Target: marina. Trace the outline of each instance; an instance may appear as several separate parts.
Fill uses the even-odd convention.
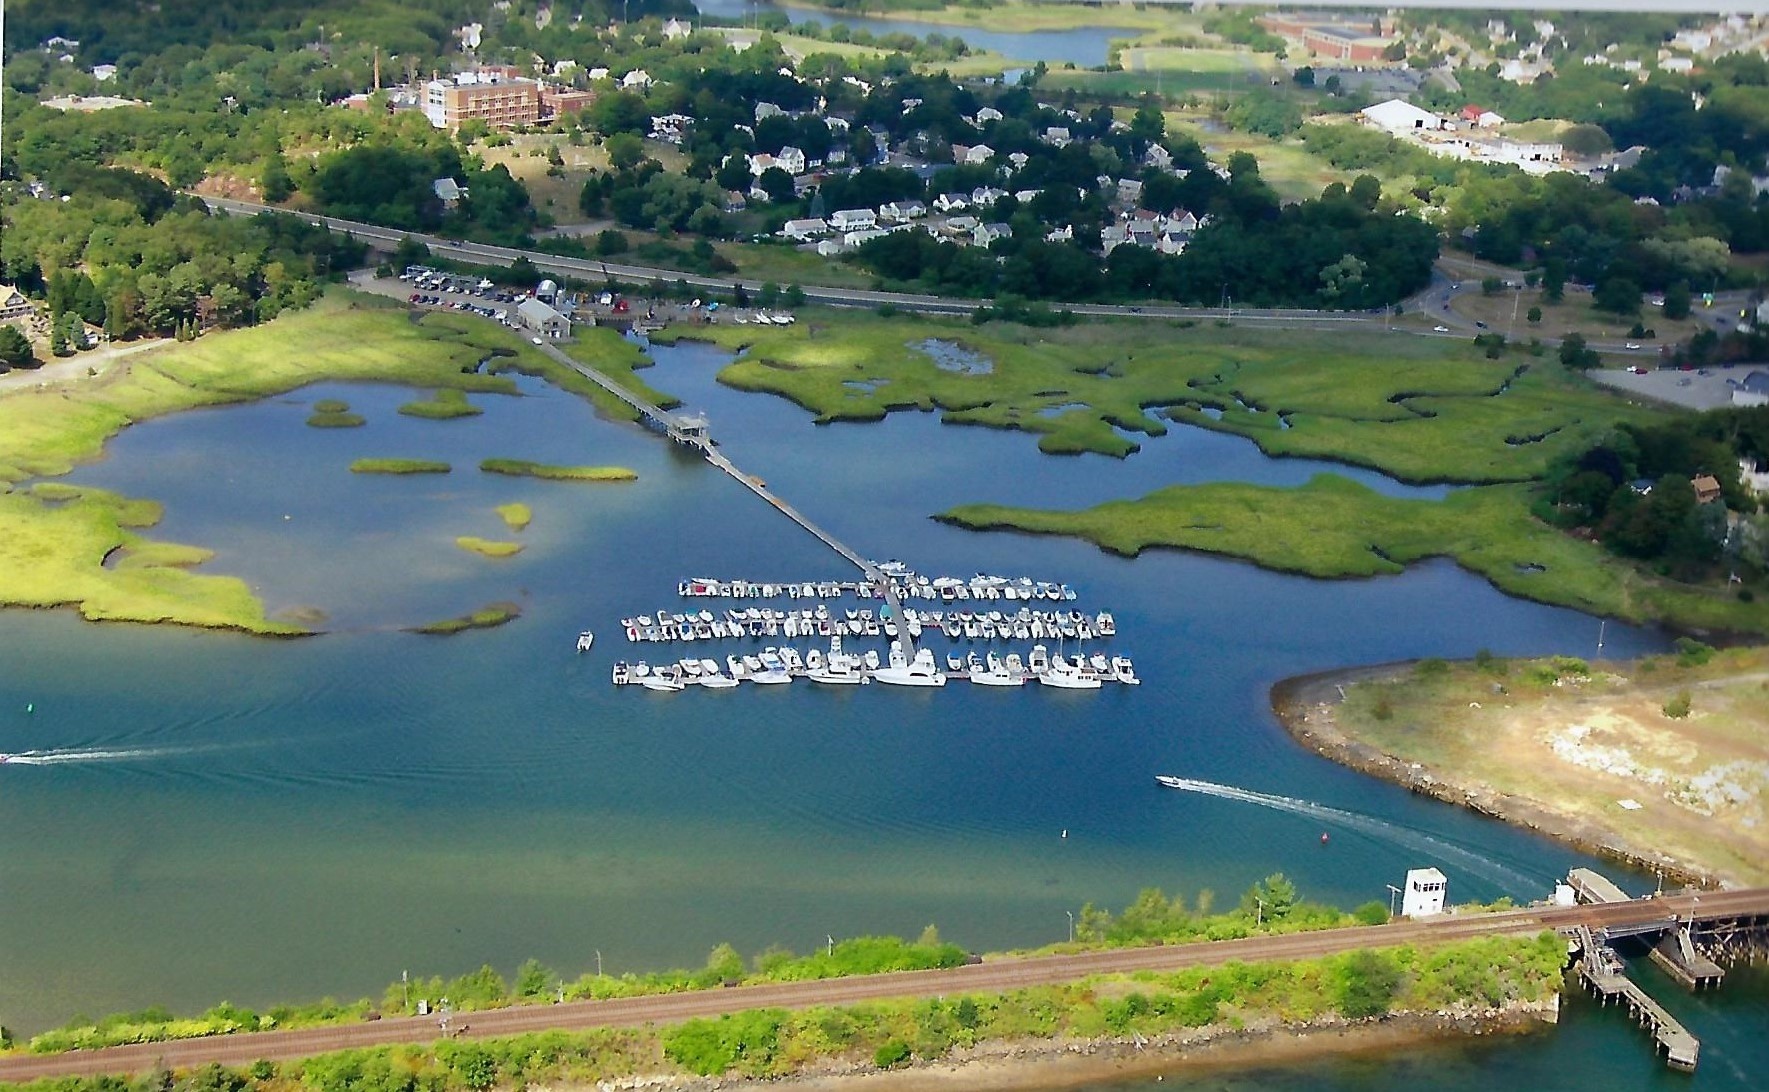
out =
[[[858,652],[833,636],[827,650],[815,647],[802,651],[791,646],[770,646],[749,654],[727,654],[722,661],[709,657],[687,656],[671,662],[619,661],[611,669],[611,681],[617,686],[636,685],[656,692],[677,692],[696,685],[709,689],[732,689],[745,682],[761,685],[785,684],[800,680],[826,685],[859,685],[877,683],[889,686],[943,687],[949,682],[967,682],[986,687],[1021,687],[1029,683],[1060,689],[1095,690],[1108,683],[1131,686],[1141,684],[1130,658],[1120,655],[1051,653],[1044,644],[1035,645],[1025,657],[1018,652],[949,654],[942,661],[926,647],[909,653],[902,641],[893,641],[883,658],[875,647]]]
[[[837,613],[821,603],[815,608],[786,609],[754,607],[724,610],[716,616],[710,609],[678,614],[661,609],[657,614],[622,618],[621,625],[630,643],[662,643],[733,639],[882,636],[894,639],[905,633],[910,639],[941,635],[953,640],[1063,640],[1088,641],[1115,636],[1117,623],[1109,611],[1090,615],[1080,611],[1035,611],[1024,607],[1016,611],[923,611],[906,608],[901,624],[888,610],[850,609]],[[588,651],[580,636],[579,651]]]

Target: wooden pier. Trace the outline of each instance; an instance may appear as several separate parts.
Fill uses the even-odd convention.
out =
[[[1623,1004],[1639,1024],[1653,1035],[1657,1049],[1663,1052],[1669,1067],[1687,1072],[1693,1071],[1697,1065],[1700,1045],[1698,1040],[1640,987],[1626,976],[1621,960],[1585,926],[1581,925],[1576,930],[1576,941],[1581,949],[1577,967],[1579,977],[1605,1007],[1613,1001]]]
[[[762,479],[745,473],[717,449],[706,418],[702,415],[671,413],[628,390],[594,369],[574,359],[554,345],[542,343],[541,350],[556,361],[588,379],[636,411],[646,425],[661,432],[674,442],[697,451],[709,462],[748,489],[861,571],[880,597],[889,604],[893,616],[900,624],[905,615],[896,587],[876,565],[820,527],[790,504],[769,490]],[[912,657],[915,650],[907,629],[900,626],[898,640],[903,644],[905,654]]]

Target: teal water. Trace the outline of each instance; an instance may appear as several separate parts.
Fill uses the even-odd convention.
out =
[[[846,576],[839,561],[718,472],[537,383],[518,397],[477,397],[483,417],[438,423],[397,416],[411,392],[369,385],[324,385],[256,405],[189,413],[132,428],[71,479],[166,501],[161,536],[216,548],[212,569],[249,579],[273,608],[319,607],[332,633],[292,643],[152,627],[86,625],[67,613],[0,613],[0,750],[77,751],[65,763],[1,770],[0,1022],[28,1033],[72,1016],[164,1003],[179,1009],[377,993],[404,971],[447,974],[535,956],[569,973],[698,964],[713,945],[816,947],[826,936],[939,928],[978,950],[1051,942],[1084,900],[1119,907],[1147,884],[1228,901],[1261,876],[1282,869],[1312,897],[1348,905],[1382,897],[1408,866],[1438,863],[1459,899],[1534,896],[1583,857],[1551,842],[1358,776],[1299,750],[1270,716],[1268,686],[1295,673],[1413,656],[1592,652],[1598,624],[1582,614],[1511,600],[1446,563],[1371,582],[1313,582],[1207,557],[1158,552],[1130,562],[1066,540],[966,534],[926,518],[960,500],[1082,504],[1183,480],[1301,481],[1324,465],[1267,459],[1244,440],[1188,428],[1151,441],[1131,460],[1044,458],[1027,435],[942,427],[927,415],[819,429],[790,404],[717,387],[717,352],[658,348],[653,382],[709,412],[726,453],[868,555],[899,557],[925,571],[1018,573],[1075,584],[1085,607],[1113,609],[1146,685],[1091,693],[758,689],[656,696],[608,686],[619,617],[676,606],[675,581],[690,575],[784,579]],[[1592,1040],[1569,1028],[1535,1039],[1449,1054],[1470,1073],[1549,1072],[1572,1057],[1633,1081],[1657,1080],[1625,1018],[1591,1013]],[[1703,1087],[1747,1087],[1726,1073],[1761,1071],[1761,979],[1702,1000]],[[547,483],[480,475],[477,461],[496,456],[633,466],[641,480],[626,486]],[[454,535],[506,536],[491,507],[515,499],[536,510],[522,556],[495,562],[458,551]],[[444,640],[398,629],[507,598],[526,608],[512,625]],[[363,454],[449,459],[457,470],[444,478],[354,477],[344,467]],[[1179,773],[1267,794],[1270,806],[1158,790],[1154,773]],[[311,430],[302,423],[315,399],[343,396],[371,422],[361,430]],[[1621,656],[1664,646],[1663,634],[1610,625],[1605,650]],[[1389,1060],[1335,1079],[1363,1088],[1408,1079],[1412,1062]],[[595,653],[574,656],[571,640],[586,625],[602,634]],[[1374,487],[1429,495],[1368,474]]]

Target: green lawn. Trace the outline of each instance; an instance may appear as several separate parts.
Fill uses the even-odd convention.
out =
[[[1327,458],[1367,465],[1410,481],[1517,482],[1540,476],[1555,455],[1582,446],[1619,420],[1644,418],[1649,413],[1533,357],[1488,361],[1466,344],[1369,332],[1289,332],[1203,325],[1098,322],[1047,330],[952,320],[806,311],[792,327],[725,326],[672,328],[656,336],[700,338],[749,353],[720,372],[719,381],[741,389],[779,394],[812,411],[819,421],[879,419],[892,410],[938,410],[944,420],[1034,432],[1046,453],[1096,452],[1124,457],[1138,449],[1137,434],[1164,435],[1169,419],[1248,436],[1269,453]],[[944,371],[913,345],[931,337],[952,341],[989,359],[994,370],[985,376]],[[1521,359],[1532,365],[1518,377]]]
[[[1230,482],[1168,487],[1134,500],[1113,501],[1080,511],[1047,511],[988,505],[965,505],[941,515],[942,520],[976,530],[1010,530],[1081,537],[1109,551],[1133,556],[1150,547],[1174,547],[1239,557],[1268,568],[1322,578],[1364,577],[1401,572],[1409,564],[1432,557],[1448,557],[1510,594],[1633,622],[1666,621],[1678,626],[1769,634],[1769,614],[1725,592],[1653,578],[1590,542],[1574,538],[1536,520],[1528,511],[1528,486],[1506,485],[1460,490],[1440,501],[1391,498],[1337,475],[1322,474],[1295,490]]]

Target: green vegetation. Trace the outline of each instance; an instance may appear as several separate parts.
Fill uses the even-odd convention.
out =
[[[459,548],[490,558],[504,558],[511,557],[521,552],[525,548],[521,543],[496,541],[473,536],[458,536],[455,541]]]
[[[137,357],[81,385],[75,395],[25,388],[0,397],[0,485],[67,473],[75,463],[99,457],[106,440],[130,424],[181,410],[254,400],[323,380],[379,381],[480,392],[514,393],[510,377],[486,373],[506,367],[545,372],[552,363],[512,332],[452,315],[412,321],[402,309],[356,305],[354,294],[338,291],[311,308],[250,329],[216,334]],[[208,557],[207,551],[149,543],[130,530],[157,520],[158,507],[88,490],[76,497],[45,494],[39,488],[0,496],[7,530],[0,548],[11,560],[0,567],[0,603],[24,606],[78,605],[87,618],[181,623],[275,634],[299,632],[295,627],[270,621],[243,581],[188,573],[184,568]]]
[[[331,412],[323,411],[316,404],[315,411],[305,420],[308,426],[318,428],[341,428],[360,427],[366,423],[366,418],[347,409]],[[339,406],[345,403],[331,403]]]
[[[1769,616],[1719,589],[1696,587],[1646,575],[1592,543],[1563,534],[1528,514],[1528,487],[1512,485],[1458,490],[1440,501],[1392,498],[1336,475],[1322,474],[1296,490],[1231,482],[1168,487],[1136,500],[1116,501],[1075,512],[1052,512],[987,505],[962,505],[938,518],[971,529],[1001,529],[1080,536],[1112,552],[1134,555],[1151,546],[1184,548],[1244,558],[1262,566],[1317,577],[1358,577],[1400,572],[1407,564],[1444,555],[1510,594],[1632,621],[1660,620],[1686,627],[1769,634]]]
[[[42,482],[24,491],[0,493],[0,603],[39,608],[74,606],[90,621],[177,622],[198,626],[237,629],[257,634],[288,635],[303,631],[265,618],[262,605],[243,581],[230,577],[200,575],[187,571],[212,556],[208,550],[148,540],[136,532],[159,522],[162,510],[156,502],[126,499],[106,491]]]
[[[352,462],[349,469],[352,473],[401,475],[449,473],[452,468],[448,462],[403,458],[361,458]]]
[[[637,480],[637,473],[627,468],[607,466],[564,466],[543,464],[524,460],[494,458],[482,461],[479,467],[482,471],[513,476],[522,476],[557,481],[623,482]]]
[[[531,523],[533,516],[532,510],[529,505],[519,502],[515,502],[498,506],[495,511],[511,531],[523,531]]]
[[[397,411],[403,415],[440,420],[479,415],[483,411],[469,402],[464,391],[452,388],[445,388],[435,392],[431,399],[413,401],[400,406]]]
[[[431,635],[452,635],[466,630],[498,627],[521,616],[520,606],[509,602],[497,602],[465,615],[413,627],[412,632]]]
[[[741,389],[779,394],[816,413],[819,421],[879,419],[892,410],[939,410],[943,420],[1038,433],[1040,450],[1057,455],[1089,451],[1123,457],[1139,449],[1134,434],[1163,435],[1170,420],[1247,436],[1269,454],[1326,458],[1366,465],[1409,481],[1523,481],[1543,475],[1554,458],[1583,448],[1619,420],[1647,420],[1648,413],[1555,367],[1487,360],[1467,346],[1428,339],[1394,339],[1375,334],[1338,334],[1325,343],[1286,332],[1173,324],[1093,322],[1068,328],[980,327],[950,320],[844,315],[837,322],[808,317],[793,327],[671,327],[653,339],[700,338],[749,353],[720,372],[719,381]],[[931,337],[953,343],[990,363],[986,375],[944,370],[918,346]]]
[[[262,1062],[236,1074],[213,1066],[198,1075],[206,1087],[300,1090],[304,1092],[384,1092],[416,1086],[440,1092],[478,1092],[490,1088],[607,1080],[661,1072],[779,1078],[828,1060],[868,1061],[885,1068],[914,1058],[935,1059],[971,1045],[1157,1034],[1216,1025],[1228,1030],[1264,1018],[1295,1027],[1332,1013],[1357,1018],[1399,1010],[1432,1010],[1460,1003],[1490,1006],[1541,1000],[1557,993],[1565,946],[1553,933],[1533,937],[1484,939],[1422,949],[1400,947],[1290,963],[1232,964],[1174,972],[1100,976],[1072,984],[966,996],[896,1000],[794,1011],[762,1009],[657,1028],[538,1033],[514,1038],[360,1050],[280,1064]],[[151,1092],[151,1077],[133,1084],[106,1078],[47,1081],[24,1086],[30,1092]]]

